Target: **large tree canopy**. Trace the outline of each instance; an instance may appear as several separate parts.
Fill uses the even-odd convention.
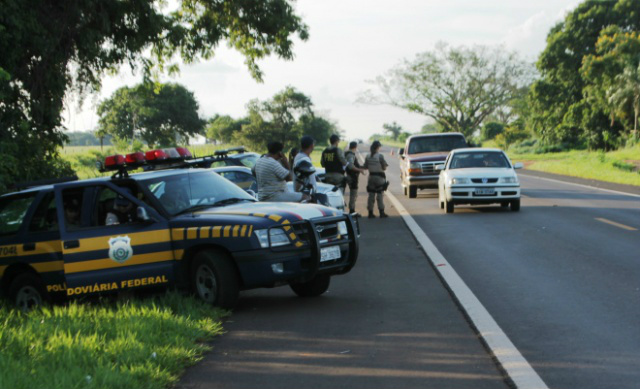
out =
[[[514,53],[507,52],[502,48],[493,48],[482,46],[453,48],[440,42],[434,50],[418,54],[413,60],[406,60],[383,76],[378,77],[372,81],[376,88],[365,92],[360,98],[361,102],[389,104],[428,116],[443,127],[446,131],[457,131],[469,136],[477,129],[486,117],[518,96],[519,89],[530,83],[533,78],[532,66],[524,62]]]
[[[165,71],[174,72],[177,68],[174,62],[180,58],[187,63],[212,57],[217,46],[223,40],[242,53],[252,74],[259,80],[263,77],[256,61],[271,54],[287,59],[292,59],[292,35],[297,33],[302,40],[307,38],[307,27],[295,13],[290,0],[183,0],[169,6],[163,0],[4,0],[0,17],[0,128],[5,159],[0,166],[0,189],[17,177],[34,178],[42,175],[42,161],[56,161],[57,148],[65,139],[60,130],[64,97],[72,90],[85,91],[99,89],[101,78],[106,72],[114,72],[124,63],[142,71],[146,78]],[[14,165],[12,158],[28,162],[34,146],[42,153],[33,156],[34,164]]]
[[[640,51],[632,48],[631,37],[622,35],[640,30],[640,3],[636,0],[619,0],[615,1],[585,1],[567,15],[565,19],[552,28],[547,37],[547,46],[540,56],[537,65],[542,77],[532,85],[530,98],[531,106],[531,126],[547,142],[564,142],[576,145],[585,144],[593,148],[607,147],[607,139],[612,139],[623,130],[621,124],[610,121],[611,109],[606,97],[606,89],[612,84],[616,74],[622,72],[627,59],[635,57],[637,62]]]
[[[298,146],[302,135],[312,135],[318,144],[325,143],[332,134],[338,131],[334,123],[314,114],[312,101],[309,97],[292,87],[288,87],[269,100],[265,101],[252,100],[248,105],[248,119],[249,123],[243,126],[241,131],[236,133],[235,140],[258,150],[265,150],[268,143],[272,141],[280,141],[287,147]]]
[[[175,144],[178,139],[185,139],[201,133],[205,124],[198,114],[198,104],[193,94],[184,87],[177,84],[164,84],[158,85],[142,84],[132,88],[124,87],[119,89],[108,99],[102,102],[98,108],[99,120],[99,133],[111,135],[120,139],[130,140],[139,137],[152,147],[156,145],[165,146]]]

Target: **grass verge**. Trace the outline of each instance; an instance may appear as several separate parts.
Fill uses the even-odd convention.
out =
[[[72,302],[67,306],[54,306],[24,314],[6,305],[0,307],[0,388],[20,389],[55,388],[141,388],[156,389],[165,388],[175,382],[185,367],[194,364],[209,347],[202,342],[222,333],[221,319],[226,313],[192,298],[172,292],[157,297],[125,301],[96,303],[82,303]]]
[[[600,151],[583,151],[575,150],[566,152],[537,154],[527,154],[507,153],[514,162],[524,162],[527,169],[608,182],[640,186],[640,145],[632,148],[627,148],[605,153]]]

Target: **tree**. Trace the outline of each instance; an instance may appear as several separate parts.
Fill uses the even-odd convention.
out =
[[[212,57],[218,44],[224,40],[244,55],[248,67],[255,78],[261,81],[262,73],[255,61],[273,54],[285,59],[292,59],[293,35],[297,34],[304,41],[308,36],[307,27],[296,14],[289,0],[246,1],[242,0],[198,0],[178,2],[175,10],[166,10],[166,2],[161,0],[89,0],[83,1],[61,0],[7,0],[2,3],[0,22],[0,134],[7,153],[0,167],[0,189],[19,177],[38,178],[53,171],[40,167],[47,160],[50,166],[58,166],[57,149],[65,140],[61,123],[64,96],[74,92],[83,93],[99,90],[102,76],[107,72],[113,72],[125,64],[141,71],[147,81],[164,72],[175,73],[178,68],[172,61],[181,58],[185,64]],[[22,161],[16,166],[8,161]],[[38,155],[31,152],[38,148]]]
[[[412,61],[405,60],[402,64],[390,70],[386,76],[380,76],[370,82],[375,85],[377,92],[369,90],[362,94],[359,101],[377,104],[388,104],[427,116],[447,130],[460,132],[469,138],[487,116],[513,99],[521,88],[529,84],[533,78],[533,72],[530,65],[519,59],[518,54],[506,52],[502,47],[493,48],[482,46],[452,48],[443,43],[439,43],[434,50],[418,54]]]
[[[268,142],[277,141],[282,142],[286,148],[299,146],[300,138],[304,135],[310,135],[315,139],[317,144],[327,143],[330,135],[339,132],[336,124],[330,120],[314,114],[312,99],[290,86],[269,100],[265,101],[253,100],[248,104],[248,123],[242,127],[241,131],[236,133],[234,139],[238,142],[257,150],[266,150]]]
[[[384,131],[390,134],[390,135],[395,142],[403,131],[403,127],[398,124],[394,121],[394,122],[390,124],[386,123],[383,126]]]
[[[640,64],[637,68],[631,67],[626,67],[622,73],[616,76],[614,86],[609,91],[609,101],[615,109],[619,116],[630,115],[633,119],[633,136],[636,141],[638,138],[638,118],[640,114]]]
[[[256,149],[264,150],[270,141],[279,141],[288,147],[296,145],[302,135],[303,127],[298,125],[298,121],[307,116],[313,118],[312,104],[309,97],[290,86],[269,100],[262,102],[253,99],[247,106],[248,110],[248,124],[244,126],[237,139],[244,144]]]
[[[523,140],[528,138],[529,136],[528,132],[518,125],[513,125],[505,128],[503,132],[497,135],[495,139],[499,146],[506,151],[508,150],[511,145],[518,141]]]
[[[492,140],[498,135],[504,132],[505,127],[504,124],[496,122],[487,122],[482,128],[481,132],[481,136],[482,140]]]
[[[198,115],[198,104],[192,92],[177,84],[160,84],[154,88],[147,84],[141,84],[133,88],[124,87],[119,89],[108,99],[102,102],[98,107],[99,121],[99,132],[111,135],[124,140],[133,140],[138,136],[152,147],[156,145],[166,146],[175,144],[180,137],[186,139],[202,132],[204,122]]]
[[[530,125],[546,143],[567,143],[577,146],[585,143],[592,148],[604,147],[604,131],[617,133],[621,128],[607,122],[608,112],[605,94],[606,86],[599,93],[593,85],[600,84],[597,73],[602,70],[600,58],[605,54],[602,50],[608,43],[599,41],[608,28],[617,28],[621,31],[626,32],[640,30],[640,2],[633,0],[617,0],[615,1],[584,1],[562,21],[552,28],[547,37],[547,46],[538,59],[537,66],[542,77],[532,85],[529,102],[531,108]],[[617,57],[613,54],[607,60]]]
[[[205,131],[207,139],[220,141],[226,143],[231,143],[233,140],[242,129],[243,125],[249,124],[249,120],[245,118],[235,120],[231,116],[225,115],[223,116],[217,116],[210,120]]]
[[[430,122],[423,125],[420,132],[423,133],[434,133],[445,132],[442,130],[444,130],[441,125],[435,122]]]

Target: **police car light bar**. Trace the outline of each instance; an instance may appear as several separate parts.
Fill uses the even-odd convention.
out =
[[[193,157],[190,151],[186,148],[180,147],[176,147],[175,149],[179,154],[182,158],[187,159],[192,159]]]
[[[159,163],[165,161],[169,159],[169,156],[164,152],[166,151],[162,150],[158,149],[159,150],[155,150],[147,151],[145,154],[146,161],[149,163]]]
[[[122,155],[112,155],[106,157],[105,160],[104,166],[104,170],[116,170],[124,166],[125,162],[125,157]]]
[[[126,155],[125,160],[127,167],[139,167],[145,164],[146,160],[145,155],[143,152],[134,152],[136,153],[131,153]]]

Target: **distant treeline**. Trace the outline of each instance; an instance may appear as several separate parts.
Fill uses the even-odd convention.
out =
[[[64,145],[71,146],[98,146],[101,144],[99,138],[92,132],[67,132],[68,141]],[[112,135],[106,135],[103,139],[103,145],[108,146],[112,145]]]

